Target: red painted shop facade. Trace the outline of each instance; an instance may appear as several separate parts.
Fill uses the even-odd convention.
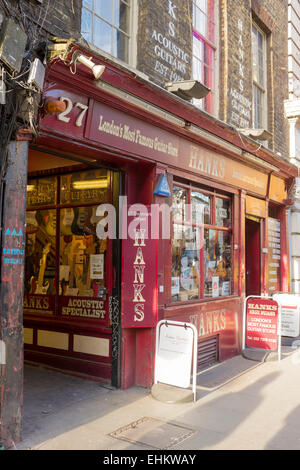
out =
[[[295,175],[294,167],[262,150],[255,153],[258,145],[245,139],[243,148],[239,137],[233,129],[200,112],[175,96],[106,61],[104,74],[96,84],[89,69],[79,66],[74,76],[63,62],[57,61],[48,68],[43,99],[63,101],[67,107],[64,112],[41,116],[38,140],[29,149],[27,197],[24,316],[25,359],[111,383],[124,389],[134,384],[151,386],[154,373],[155,325],[163,318],[194,323],[198,332],[198,369],[214,361],[222,361],[241,352],[243,299],[246,295],[287,291],[289,287],[287,220],[287,203]],[[165,192],[156,191],[159,180],[164,182]]]

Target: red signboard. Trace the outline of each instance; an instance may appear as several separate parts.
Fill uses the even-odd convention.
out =
[[[93,319],[102,324],[109,327],[108,301],[101,298],[97,298],[72,296],[59,296],[59,312],[63,317],[74,318],[86,318]]]
[[[55,115],[45,116],[41,121],[41,128],[46,130],[50,129],[63,135],[98,143],[140,156],[190,171],[248,190],[254,191],[258,194],[265,196],[267,191],[268,175],[237,161],[232,160],[224,155],[198,145],[173,133],[163,129],[137,117],[109,106],[99,101],[95,101],[84,96],[78,96],[65,86],[55,82],[47,84],[44,93],[45,100],[52,99],[64,101],[67,109],[63,112]]]
[[[151,238],[151,231],[145,229],[141,218],[148,223],[148,213],[142,216],[137,218],[130,216],[126,217],[127,223],[123,225],[123,249],[122,272],[122,328],[143,327],[152,327],[156,326],[157,320],[157,268],[158,240],[155,238]],[[126,234],[127,238],[124,238]]]
[[[64,102],[66,106],[66,110],[58,114],[46,115],[42,120],[44,128],[57,129],[65,135],[78,138],[83,138],[89,109],[89,99],[85,96],[75,94],[71,89],[67,89],[63,86],[61,87],[54,82],[46,85],[44,92],[45,101],[50,100],[58,100]]]
[[[246,329],[245,336],[246,334],[245,342],[246,346],[259,349],[270,350],[278,350],[278,319],[279,309],[277,301],[267,298],[257,298],[253,297],[246,300]]]

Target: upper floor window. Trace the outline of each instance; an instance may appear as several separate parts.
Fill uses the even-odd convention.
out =
[[[194,100],[194,103],[202,109],[210,113],[213,111],[213,101],[214,71],[215,41],[215,24],[214,20],[215,16],[215,0],[193,0],[193,79],[198,80],[212,90],[203,100]]]
[[[267,128],[267,99],[266,80],[267,76],[266,53],[266,36],[254,23],[252,26],[252,66],[253,88],[253,127],[257,129]]]
[[[131,26],[130,22],[131,16],[131,4],[132,0],[83,0],[82,4],[83,6],[82,11],[81,30],[82,36],[89,42],[93,44],[97,47],[117,58],[128,63],[129,61],[129,46]]]

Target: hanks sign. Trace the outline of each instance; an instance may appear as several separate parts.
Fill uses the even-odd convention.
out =
[[[133,231],[133,236],[127,238],[123,240],[122,292],[123,290],[122,303],[122,324],[123,328],[141,327],[152,327],[156,326],[157,320],[157,252],[158,240],[147,236],[147,232],[142,228],[142,224],[137,223],[136,227]],[[133,218],[130,225],[137,220]]]
[[[251,297],[246,299],[245,316],[245,343],[246,347],[267,350],[277,350],[279,345],[279,333],[278,329],[279,323],[279,308],[278,304],[275,300],[268,298],[261,298]]]

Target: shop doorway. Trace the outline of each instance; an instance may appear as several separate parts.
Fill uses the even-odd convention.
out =
[[[246,282],[246,296],[253,295],[261,295],[261,253],[260,249],[261,233],[261,226],[260,219],[256,218],[250,218],[246,217],[245,226],[245,260]]]
[[[46,365],[60,370],[95,379],[120,387],[121,328],[120,319],[120,297],[121,249],[119,240],[99,236],[99,224],[105,225],[107,218],[107,212],[99,213],[98,209],[101,204],[108,204],[114,207],[116,224],[118,220],[118,202],[121,189],[121,173],[82,159],[78,162],[53,152],[30,151],[29,156],[29,170],[27,192],[24,311],[24,353],[25,361]]]

